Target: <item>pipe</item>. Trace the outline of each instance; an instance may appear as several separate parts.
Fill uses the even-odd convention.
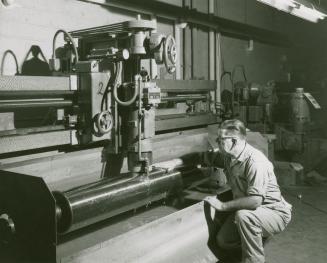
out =
[[[216,77],[217,83],[215,95],[216,110],[217,114],[220,110],[221,108],[221,83],[222,65],[221,60],[222,62],[221,45],[221,37],[222,39],[221,33],[216,33]]]
[[[210,27],[209,34],[209,80],[214,80],[215,78],[215,31],[211,28]],[[208,0],[209,10],[208,14],[210,15],[208,16],[214,16],[214,0]]]
[[[161,100],[163,102],[168,101],[166,102],[172,101],[181,102],[179,101],[196,100],[204,100],[208,99],[207,95],[184,95],[180,96],[176,96],[162,97]]]
[[[23,99],[21,100],[0,100],[0,110],[7,109],[25,108],[42,107],[68,107],[73,105],[73,103],[71,100],[57,99]]]
[[[137,75],[134,77],[137,79],[138,83],[138,99],[138,116],[137,120],[138,130],[138,160],[140,161],[144,161],[148,160],[146,158],[142,158],[141,139],[142,141],[142,114],[143,116],[142,107],[142,98],[141,81],[141,76]]]
[[[62,234],[82,228],[102,220],[107,219],[127,211],[129,211],[147,204],[151,202],[165,198],[167,195],[178,192],[183,187],[183,182],[181,172],[177,171],[167,173],[163,170],[156,170],[151,172],[148,176],[144,175],[134,177],[113,183],[108,179],[106,179],[64,192],[53,192],[57,205],[57,220],[58,232]]]
[[[192,25],[191,30],[191,55],[190,53],[191,60],[191,79],[195,79],[199,76],[196,76],[196,67],[198,65],[197,63],[199,59],[199,54],[198,56],[199,48],[199,44],[197,43],[198,39],[198,29],[197,25]],[[193,0],[191,0],[192,3]]]
[[[56,97],[59,99],[61,99],[57,97],[71,96],[75,94],[75,91],[61,90],[39,90],[41,91],[33,90],[14,90],[10,91],[1,91],[0,98],[8,97],[15,98],[15,99],[19,97],[21,98],[34,97],[32,98],[38,97],[45,98]]]
[[[209,30],[209,80],[215,80],[215,62],[216,58],[215,53],[215,30],[211,28]],[[215,91],[210,91],[210,110],[213,112],[217,112],[215,107],[216,103],[215,96]],[[214,16],[214,0],[208,0],[208,15],[212,17]]]

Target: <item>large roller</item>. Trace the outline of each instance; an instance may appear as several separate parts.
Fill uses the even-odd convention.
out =
[[[181,172],[177,171],[168,173],[163,170],[156,170],[147,175],[141,175],[118,180],[116,182],[108,179],[86,185],[64,192],[53,192],[56,202],[56,211],[58,232],[62,234],[68,232],[84,227],[119,214],[142,206],[154,201],[162,199],[168,195],[182,189],[183,183]]]
[[[171,195],[179,194],[199,177],[199,172],[192,167],[182,166],[183,162],[172,162],[179,170],[168,171],[172,166],[166,166],[165,162],[156,165],[153,171],[148,174],[139,174],[133,177],[132,174],[123,174],[118,177],[106,178],[94,183],[88,184],[63,192],[51,192],[43,178],[29,175],[0,170],[0,211],[2,215],[0,219],[0,258],[7,253],[10,257],[17,258],[17,262],[56,262],[59,240],[58,234],[63,235],[101,221],[165,198]],[[14,248],[15,254],[10,250]]]

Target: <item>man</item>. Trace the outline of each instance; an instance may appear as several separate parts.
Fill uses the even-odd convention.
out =
[[[230,255],[235,255],[235,249],[241,248],[242,256],[242,263],[265,263],[265,258],[263,244],[263,239],[283,231],[291,219],[291,205],[284,200],[281,194],[274,172],[272,163],[266,158],[264,154],[250,145],[246,141],[246,129],[243,123],[238,120],[228,120],[223,122],[218,130],[218,134],[217,141],[219,149],[219,153],[214,155],[213,166],[223,167],[234,198],[230,201],[222,202],[215,196],[211,197],[207,197],[204,201],[216,210],[215,221],[218,225],[216,240],[221,257],[218,262],[234,262]]]

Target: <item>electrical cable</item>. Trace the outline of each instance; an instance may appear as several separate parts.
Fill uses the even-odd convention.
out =
[[[102,110],[100,111],[104,111],[104,104],[106,101],[106,109],[108,109],[108,106],[106,98],[107,98],[107,94],[109,93],[110,88],[111,78],[109,78],[109,79],[106,86],[104,93],[102,97],[100,109]],[[115,69],[115,75],[114,79],[116,79],[117,72]],[[116,70],[116,67],[115,68]]]
[[[16,66],[16,75],[19,75],[19,67],[16,55],[14,53],[12,50],[6,50],[4,53],[3,58],[2,56],[1,67],[0,75],[3,75],[4,66],[5,58],[6,58],[8,54],[12,55],[12,56],[14,59]]]
[[[55,59],[56,57],[55,53],[56,47],[56,39],[59,34],[62,33],[69,38],[69,39],[72,44],[75,55],[75,59],[76,59],[75,63],[77,63],[79,60],[79,56],[77,50],[77,48],[73,39],[71,35],[66,31],[62,29],[58,29],[60,30],[57,30],[53,38],[53,49],[52,58]]]
[[[135,85],[134,89],[134,93],[131,99],[127,101],[122,101],[118,98],[117,89],[118,91],[119,82],[118,84],[122,71],[122,62],[117,62],[117,73],[115,77],[113,88],[113,96],[115,100],[119,105],[124,106],[129,106],[134,103],[137,97],[138,93],[138,89]]]

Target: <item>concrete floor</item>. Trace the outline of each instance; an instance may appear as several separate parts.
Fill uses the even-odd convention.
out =
[[[326,246],[327,242],[327,186],[326,186],[294,187],[290,187],[286,189],[283,189],[283,195],[293,206],[293,218],[287,229],[279,235],[274,236],[272,240],[267,244],[265,248],[267,263],[327,263],[327,250]],[[297,197],[301,195],[302,198]]]
[[[323,263],[327,262],[327,251],[326,247],[327,241],[327,185],[323,186],[302,186],[283,188],[283,197],[293,205],[293,218],[290,224],[285,231],[280,234],[273,237],[265,248],[267,263]],[[72,239],[75,242],[65,241],[63,248],[59,246],[57,251],[62,252],[62,256],[70,254],[72,250],[80,250],[90,246],[93,240],[97,243],[102,240],[106,240],[111,235],[115,236],[120,234],[112,229],[121,229],[130,230],[169,214],[173,213],[176,209],[166,206],[161,206],[151,209],[144,209],[135,215],[133,219],[119,220],[118,225],[114,225],[106,231],[101,227],[96,231],[90,230],[90,234],[84,236],[84,242],[83,238]],[[202,200],[207,193],[197,193],[193,200],[199,199]],[[80,239],[81,247],[77,246]],[[86,236],[89,243],[85,242]],[[190,193],[188,197],[193,197]],[[297,198],[300,194],[302,198]]]
[[[280,234],[273,237],[265,248],[267,263],[327,263],[327,251],[326,247],[327,241],[327,185],[325,186],[302,186],[282,188],[284,198],[293,205],[293,217],[291,222],[285,231]],[[147,210],[135,216],[131,219],[119,221],[119,224],[113,226],[114,228],[133,229],[147,222],[150,222],[156,219],[169,214],[177,210],[167,206],[159,206],[159,207]],[[196,201],[202,200],[202,198],[209,193],[192,192]],[[102,229],[100,233],[107,239],[109,234]],[[99,233],[93,231],[90,235],[97,235],[97,243],[99,240]],[[76,248],[76,238],[73,243]],[[112,230],[110,227],[110,232],[112,235]],[[189,198],[193,196],[189,194]]]

